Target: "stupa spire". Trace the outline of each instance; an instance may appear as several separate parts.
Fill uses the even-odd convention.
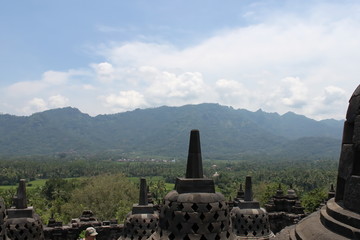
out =
[[[190,136],[189,149],[188,154],[187,167],[186,174],[186,178],[203,178],[203,173],[202,160],[200,142],[200,137],[199,130],[192,130]]]
[[[24,179],[20,179],[19,184],[17,191],[17,193],[13,200],[13,203],[16,209],[26,209],[27,207],[26,187],[26,180]]]
[[[245,185],[245,191],[244,200],[247,201],[253,201],[252,185],[252,181],[251,176],[247,176],[246,178]]]
[[[140,186],[139,201],[139,205],[148,205],[147,191],[147,187],[146,180],[145,178],[141,178],[140,181]]]

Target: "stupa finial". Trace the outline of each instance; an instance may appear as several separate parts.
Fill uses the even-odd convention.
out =
[[[141,178],[140,181],[140,188],[139,201],[139,205],[148,205],[147,191],[147,187],[146,180],[145,178]]]
[[[203,171],[202,160],[200,142],[200,137],[199,130],[192,130],[190,136],[189,148],[188,157],[187,163],[186,178],[203,178]]]
[[[245,185],[245,191],[244,200],[247,201],[253,201],[252,185],[252,181],[251,176],[247,176],[246,178]]]
[[[26,209],[27,207],[26,187],[26,180],[24,179],[20,179],[19,184],[17,191],[17,193],[13,200],[13,203],[16,209]]]

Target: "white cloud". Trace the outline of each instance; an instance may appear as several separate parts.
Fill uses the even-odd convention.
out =
[[[42,81],[49,84],[54,85],[58,85],[65,84],[68,80],[71,75],[69,72],[50,71],[48,71],[43,74],[43,76]]]
[[[233,80],[221,79],[216,82],[216,86],[222,89],[237,91],[238,91],[244,88],[242,84],[238,82]]]
[[[276,96],[275,94],[274,97],[282,98],[280,99],[283,104],[292,108],[300,108],[305,107],[303,106],[307,104],[308,94],[307,96],[308,91],[307,87],[305,85],[299,78],[289,77],[282,80],[284,84],[279,90],[279,91]]]
[[[345,90],[342,89],[342,88],[334,86],[327,86],[324,91],[323,102],[329,104],[333,104],[331,103],[342,101],[347,98],[351,98],[348,96],[347,97]]]
[[[337,119],[344,118],[347,109],[348,101],[350,97],[346,92],[346,91],[339,87],[333,86],[328,86],[323,89],[320,95],[313,98],[312,100],[313,104],[309,106],[308,113],[311,115],[315,115],[315,118],[319,119],[328,118],[330,116]],[[340,110],[334,114],[334,109],[338,109]]]
[[[113,67],[110,63],[106,62],[102,62],[102,63],[95,64],[91,64],[91,66],[95,71],[99,80],[100,81],[104,83],[109,83],[113,81],[115,77],[114,75],[115,71]]]
[[[31,95],[35,95],[40,92],[44,90],[47,86],[47,84],[42,81],[25,81],[21,82],[15,83],[6,88],[6,94],[12,97],[28,95],[33,96]]]
[[[95,90],[96,89],[93,85],[89,84],[84,84],[83,86],[82,84],[82,89],[85,90]]]
[[[158,63],[162,60],[168,60],[163,57],[168,57],[173,55],[177,55],[176,49],[172,46],[153,43],[131,42],[120,45],[116,44],[112,44],[99,50],[99,53],[104,55],[109,59],[111,63],[117,67],[126,66],[142,66],[147,65],[150,63],[155,66],[159,65]]]
[[[11,96],[22,96],[26,95],[30,96],[35,95],[46,92],[50,89],[50,90],[54,89],[58,89],[63,86],[67,87],[72,84],[72,78],[77,77],[87,76],[91,75],[86,71],[78,70],[69,70],[65,72],[55,71],[48,71],[44,72],[40,80],[28,81],[23,81],[15,83],[11,85],[6,88],[6,93]]]
[[[51,108],[63,107],[71,104],[69,99],[62,95],[76,96],[73,98],[80,98],[83,94],[77,90],[86,88],[89,89],[95,88],[88,84],[83,84],[84,79],[87,79],[92,76],[89,71],[79,70],[69,70],[64,72],[54,71],[48,71],[43,74],[40,80],[18,82],[11,85],[4,89],[0,89],[0,101],[7,103],[3,105],[10,113],[22,115],[26,115]]]
[[[150,86],[145,91],[154,98],[165,98],[182,99],[193,100],[199,97],[205,91],[206,87],[202,77],[201,73],[195,72],[186,72],[182,74],[178,75],[165,71],[158,71],[149,78]]]
[[[119,95],[113,94],[109,94],[111,95],[101,97],[104,102],[105,106],[109,108],[114,112],[119,111],[124,111],[141,107],[143,107],[148,106],[144,97],[141,93],[134,91],[120,91]]]
[[[256,93],[251,91],[245,87],[242,83],[234,80],[224,79],[219,79],[215,84],[218,95],[218,102],[225,105],[230,105],[234,107],[241,108],[246,108],[250,110],[255,110],[258,105],[258,101],[260,101],[260,98],[256,96]]]
[[[33,98],[30,100],[26,102],[26,104],[20,111],[24,114],[28,115],[33,113],[47,110],[51,108],[58,108],[67,106],[69,102],[69,99],[61,95],[53,95],[55,96],[51,96],[46,100],[42,98],[38,97]]]
[[[35,107],[39,110],[45,110],[46,108],[46,104],[44,100],[40,98],[36,98],[32,99],[29,103],[30,105]]]
[[[49,105],[54,108],[58,108],[68,106],[69,102],[69,99],[63,96],[58,94],[59,95],[56,95],[49,97]]]
[[[48,109],[47,105],[44,99],[40,98],[34,98],[29,101],[28,101],[26,106],[22,109],[23,112],[27,114],[31,114],[31,113],[43,111]]]

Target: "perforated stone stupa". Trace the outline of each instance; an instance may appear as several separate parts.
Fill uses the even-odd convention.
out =
[[[191,130],[186,174],[186,178],[177,178],[174,190],[167,194],[164,199],[164,204],[161,210],[159,228],[157,232],[152,235],[150,239],[167,239],[172,240],[176,239],[187,240],[206,240],[235,239],[231,231],[231,225],[229,209],[224,197],[221,193],[216,193],[213,179],[204,178],[203,173],[199,130]]]
[[[232,227],[233,233],[237,236],[236,239],[269,239],[274,236],[270,229],[270,225],[268,215],[265,209],[261,208],[258,201],[254,201],[252,191],[252,185],[251,176],[246,177],[244,198],[243,200],[235,201],[233,209],[231,211]]]
[[[146,179],[142,178],[140,182],[139,204],[134,204],[132,210],[126,217],[124,224],[124,235],[118,240],[122,240],[129,239],[144,240],[154,233],[158,226],[159,217],[158,213],[154,211],[153,204],[148,204],[148,193],[146,183]]]
[[[26,188],[26,183],[24,179],[20,179],[19,185],[16,196],[13,199],[13,207],[7,210],[7,216],[5,219],[6,236],[8,239],[25,240],[44,240],[43,226],[39,216],[35,213],[32,207],[27,207]]]

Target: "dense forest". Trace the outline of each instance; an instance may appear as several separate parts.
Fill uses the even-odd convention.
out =
[[[38,157],[16,158],[18,157],[0,159],[0,185],[15,185],[21,177],[30,181],[36,179],[45,179],[45,184],[36,187],[28,186],[28,202],[33,205],[45,222],[53,215],[64,222],[69,222],[71,218],[78,217],[83,209],[92,209],[100,220],[116,218],[121,221],[130,209],[133,203],[137,202],[137,182],[140,177],[146,177],[156,202],[161,202],[162,197],[172,188],[176,178],[185,176],[186,161],[181,159],[174,162],[167,159],[160,159],[156,161],[148,159],[136,159],[124,161],[117,161],[117,159],[95,159],[84,157],[65,156],[49,157]],[[255,198],[263,204],[272,196],[280,183],[285,192],[291,184],[301,199],[308,212],[314,211],[325,198],[331,183],[336,183],[337,165],[337,159],[325,158],[320,158],[316,160],[303,160],[275,159],[268,157],[257,158],[249,156],[246,160],[204,160],[204,176],[214,179],[217,190],[223,193],[227,199],[234,198],[240,184],[244,182],[246,176],[251,175],[253,179]],[[0,188],[0,194],[5,200],[8,208],[11,204],[11,199],[17,187]]]

